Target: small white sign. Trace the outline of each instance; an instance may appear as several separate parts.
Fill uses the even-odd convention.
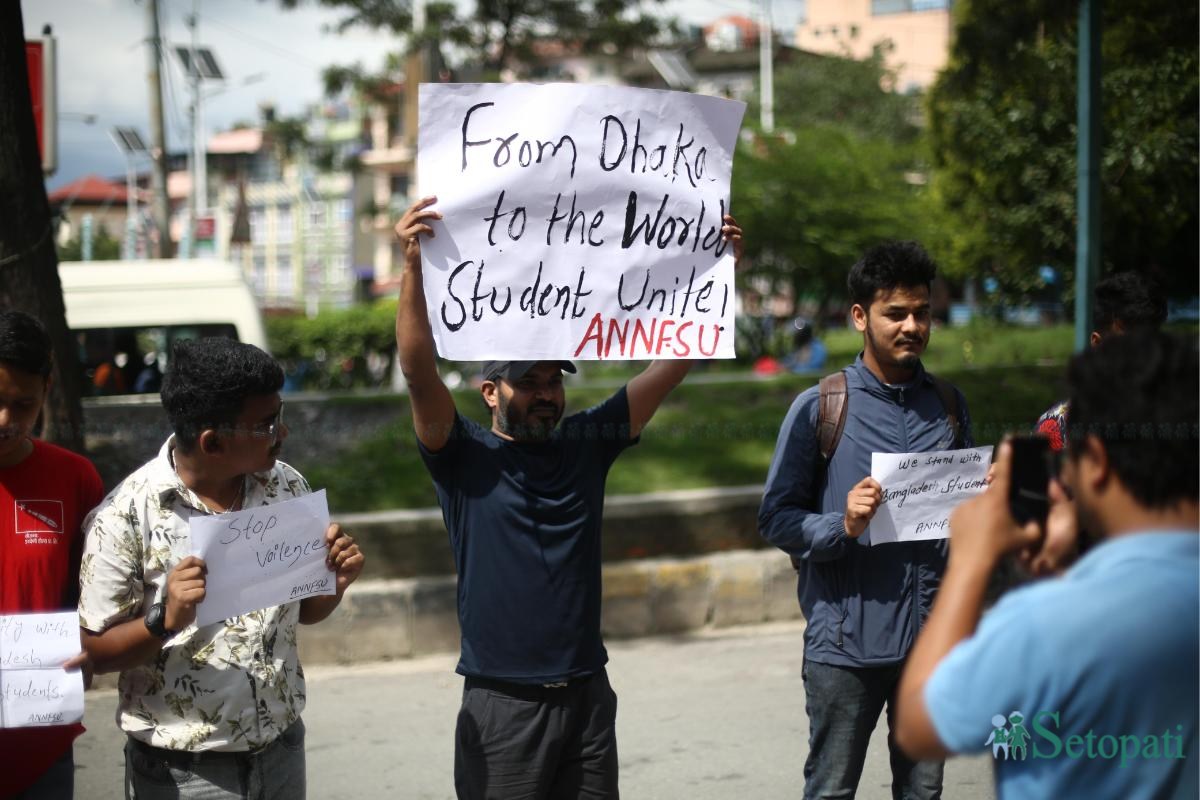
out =
[[[68,672],[60,665],[80,652],[79,621],[77,611],[47,613],[0,615],[0,727],[8,728],[70,724],[82,719],[84,711],[84,691],[82,673],[78,669]]]
[[[328,550],[325,540],[329,517],[325,491],[321,490],[292,500],[216,515],[194,516],[191,521],[192,552],[205,560],[207,567],[205,600],[197,606],[197,627],[229,618],[313,596],[336,594],[335,573],[324,563]]]
[[[873,545],[901,542],[949,538],[949,516],[959,503],[984,491],[987,486],[986,478],[992,459],[992,446],[968,449],[904,454],[872,453],[871,475],[883,488],[883,499],[868,528],[869,542]]]

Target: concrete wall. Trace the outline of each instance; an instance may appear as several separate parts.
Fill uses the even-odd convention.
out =
[[[684,559],[649,559],[604,565],[602,627],[605,637],[612,639],[685,632],[799,618],[795,574],[786,555],[774,550],[719,553]],[[321,624],[301,627],[300,648],[303,663],[358,663],[457,651],[460,643],[456,609],[456,578],[442,577],[361,581],[350,588],[336,612]]]

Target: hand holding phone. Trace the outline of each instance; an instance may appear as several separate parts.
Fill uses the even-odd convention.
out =
[[[1019,525],[1035,520],[1044,526],[1049,510],[1048,488],[1051,476],[1049,440],[1039,436],[1019,436],[1011,438],[1012,453],[1008,501],[1010,513]]]

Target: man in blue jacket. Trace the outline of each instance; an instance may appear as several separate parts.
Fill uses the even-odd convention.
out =
[[[799,603],[807,621],[803,673],[809,728],[809,752],[804,769],[806,798],[852,797],[856,791],[871,734],[885,705],[891,729],[893,699],[904,661],[931,606],[947,562],[946,540],[907,542],[871,547],[867,527],[882,500],[882,488],[870,475],[872,452],[895,453],[924,452],[973,446],[965,400],[952,386],[942,390],[920,363],[931,329],[930,288],[936,265],[916,242],[890,242],[868,250],[847,277],[853,323],[864,336],[864,350],[845,372],[845,423],[828,464],[822,454],[818,432],[820,388],[807,389],[793,402],[780,431],[759,514],[759,529],[766,539],[792,556],[797,566]],[[938,798],[941,793],[943,762],[912,762],[889,738],[894,798]]]

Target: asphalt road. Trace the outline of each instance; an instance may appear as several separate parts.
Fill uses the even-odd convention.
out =
[[[678,637],[644,639],[610,644],[610,679],[620,698],[618,721],[622,795],[630,800],[752,800],[800,797],[807,732],[801,681],[801,623],[757,626]],[[453,673],[454,656],[438,656],[407,661],[348,667],[314,667],[308,671],[307,743],[308,795],[313,800],[396,798],[403,800],[452,800],[453,727],[461,692],[461,678]],[[90,730],[76,742],[76,797],[82,800],[117,800],[123,797],[123,736],[114,724],[115,691],[89,692],[85,722]],[[993,797],[991,761],[985,756],[950,761],[946,768],[945,797],[949,800],[989,800]],[[883,720],[871,744],[858,796],[867,800],[891,798]]]

